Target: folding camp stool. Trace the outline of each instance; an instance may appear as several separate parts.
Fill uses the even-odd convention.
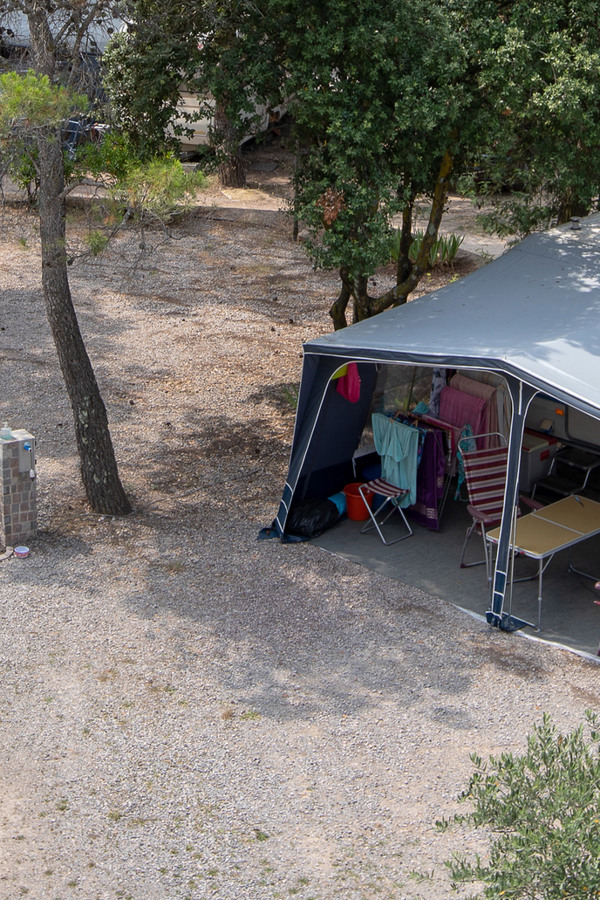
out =
[[[367,510],[372,521],[367,523],[361,530],[362,535],[374,529],[375,527],[384,545],[390,545],[405,539],[413,534],[412,530],[402,509],[399,505],[399,500],[409,493],[407,489],[400,488],[381,478],[379,478],[360,485],[358,489]],[[386,540],[382,532],[381,527],[397,509],[400,514],[409,533],[390,541]],[[384,496],[385,500],[374,514],[367,497],[367,492]],[[377,518],[388,505],[392,507],[378,523]]]

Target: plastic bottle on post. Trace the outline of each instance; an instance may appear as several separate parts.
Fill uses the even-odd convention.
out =
[[[0,429],[0,439],[5,440],[11,440],[13,436],[12,433],[11,428],[9,427],[7,422],[4,422],[2,427]]]

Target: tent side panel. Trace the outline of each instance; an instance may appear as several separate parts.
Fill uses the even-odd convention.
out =
[[[274,523],[280,538],[283,537],[285,526],[300,473],[319,413],[323,397],[330,379],[336,370],[349,360],[325,357],[305,352],[301,379],[293,438],[287,477],[277,516]]]
[[[338,392],[336,380],[329,383],[299,477],[296,494],[298,499],[326,497],[340,490],[353,479],[352,456],[357,447],[368,414],[377,376],[376,366],[360,362],[358,369],[361,381],[360,396],[358,402],[352,402]]]
[[[344,479],[352,470],[352,455],[358,443],[369,408],[376,377],[376,367],[371,364],[358,364],[361,385],[360,400],[354,404],[338,393],[336,383],[330,381],[332,375],[342,366],[352,360],[335,357],[307,354],[304,359],[303,370],[294,435],[286,484],[275,524],[280,537],[284,534],[286,520],[295,497],[326,497],[347,483]]]

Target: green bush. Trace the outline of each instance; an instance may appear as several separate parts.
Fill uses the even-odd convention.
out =
[[[115,200],[124,206],[135,219],[156,220],[164,223],[169,221],[172,216],[189,208],[196,191],[205,184],[206,178],[201,171],[187,172],[179,160],[168,156],[148,160],[147,162],[133,166],[113,188],[111,192]]]
[[[523,755],[503,754],[498,758],[490,757],[488,764],[476,756],[471,757],[476,768],[460,800],[474,805],[466,816],[457,815],[453,821],[488,828],[491,842],[489,858],[483,862],[478,856],[474,862],[457,855],[448,863],[454,886],[466,882],[478,882],[484,889],[475,898],[510,898],[516,900],[578,900],[600,897],[600,735],[596,716],[588,711],[585,724],[572,733],[560,734],[547,714],[528,738],[526,751]],[[437,824],[444,827],[451,823],[444,821]]]
[[[206,176],[200,171],[187,172],[180,161],[171,154],[141,160],[127,137],[121,134],[109,132],[101,142],[88,144],[78,154],[79,166],[98,180],[106,179],[112,199],[117,203],[118,207],[128,211],[128,217],[136,221],[159,221],[166,224],[175,214],[188,209],[197,191],[206,184]],[[95,247],[89,246],[93,253]]]

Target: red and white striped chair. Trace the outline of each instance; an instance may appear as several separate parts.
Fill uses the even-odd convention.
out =
[[[363,484],[358,489],[370,518],[366,525],[361,530],[362,535],[372,530],[376,529],[383,543],[388,546],[411,536],[413,533],[403,510],[398,503],[409,493],[408,489],[398,487],[383,478],[379,478]],[[391,540],[387,540],[382,531],[381,527],[397,509],[408,532]],[[385,499],[375,512],[372,508],[373,495],[383,496]]]
[[[491,576],[491,550],[486,539],[486,529],[492,529],[500,523],[504,502],[508,455],[508,450],[504,438],[500,435],[504,445],[488,449],[466,449],[483,436],[478,435],[462,439],[458,442],[458,448],[462,461],[469,501],[467,509],[473,520],[467,530],[460,561],[461,568],[485,564],[488,580]],[[482,535],[484,550],[484,558],[467,564],[464,560],[468,541],[476,530]]]
[[[508,450],[504,436],[500,434],[494,433],[463,438],[458,441],[458,451],[462,460],[469,501],[467,509],[472,517],[472,523],[468,528],[462,550],[460,564],[461,568],[485,564],[488,582],[491,578],[492,558],[492,550],[486,539],[486,529],[492,529],[500,524],[503,509],[508,458]],[[476,530],[482,535],[484,550],[484,559],[468,563],[463,562],[469,539]],[[471,449],[482,438],[498,438],[501,445],[488,449]],[[525,497],[519,499],[530,508],[541,508],[543,504]],[[516,515],[522,515],[519,508]]]

